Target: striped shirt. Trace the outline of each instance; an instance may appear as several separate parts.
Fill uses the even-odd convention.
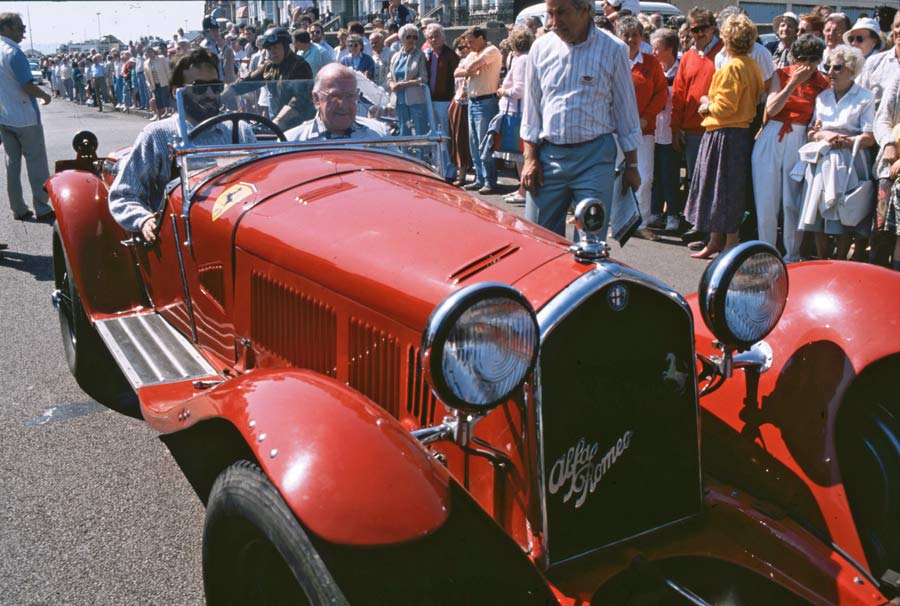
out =
[[[571,144],[589,141],[605,134],[616,132],[621,148],[626,152],[635,150],[642,137],[628,51],[624,43],[607,32],[591,27],[587,39],[580,44],[571,45],[563,41],[553,32],[537,38],[528,55],[522,124],[520,133],[523,140],[534,143],[545,140],[555,144]]]
[[[138,232],[143,224],[157,209],[161,208],[166,186],[172,178],[172,163],[173,157],[170,147],[180,134],[177,113],[171,117],[149,125],[139,134],[129,155],[120,160],[119,169],[109,193],[109,207],[113,218],[127,231]],[[231,143],[231,125],[219,124],[196,139],[192,143],[206,145],[225,145]],[[240,140],[244,142],[255,142],[256,138],[248,125],[242,123]]]

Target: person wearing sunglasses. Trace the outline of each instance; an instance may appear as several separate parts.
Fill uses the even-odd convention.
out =
[[[672,144],[675,152],[684,153],[687,169],[687,177],[689,184],[693,176],[699,148],[705,130],[702,124],[703,117],[698,112],[701,97],[707,94],[715,71],[715,58],[724,47],[716,32],[714,14],[709,10],[695,7],[688,15],[688,25],[695,45],[683,53],[672,87],[672,112],[671,116]],[[703,234],[691,229],[681,237],[686,243],[703,239]]]
[[[43,186],[49,175],[49,171],[44,136],[37,99],[41,99],[45,105],[50,103],[51,96],[32,82],[31,69],[25,56],[18,44],[24,39],[26,28],[18,13],[0,12],[0,134],[6,159],[6,188],[9,203],[15,219],[24,220],[36,215],[40,219],[52,219],[54,214]],[[30,210],[24,201],[21,183],[21,164],[24,156],[32,194],[32,204],[34,211]]]
[[[800,261],[800,248],[802,233],[798,230],[803,184],[790,176],[791,171],[800,159],[800,149],[807,141],[807,132],[813,113],[817,96],[829,86],[828,80],[817,70],[826,45],[822,40],[808,33],[797,38],[791,48],[790,65],[777,70],[769,86],[766,107],[768,119],[754,146],[752,156],[752,178],[759,238],[776,246],[779,210],[783,213],[783,226],[784,260],[789,263]]]
[[[391,93],[390,105],[396,109],[400,136],[409,136],[414,130],[417,135],[424,135],[429,129],[426,101],[426,85],[428,81],[427,61],[424,54],[418,47],[418,30],[415,25],[409,24],[400,27],[399,34],[401,42],[401,50],[393,55],[387,77],[388,86]]]
[[[357,72],[361,73],[370,80],[373,80],[375,76],[375,63],[371,56],[363,52],[363,37],[357,34],[350,34],[347,42],[349,53],[340,60],[340,64],[350,68]]]
[[[858,48],[866,59],[880,51],[883,44],[879,23],[875,19],[863,17],[857,20],[856,24],[842,36],[845,43]]]
[[[874,143],[875,94],[853,82],[865,63],[862,54],[857,48],[842,44],[826,51],[822,69],[832,85],[817,96],[813,118],[813,127],[808,134],[808,140],[819,143],[814,158],[809,158],[802,153],[807,164],[805,177],[807,185],[801,215],[802,230],[814,232],[817,254],[820,259],[833,258],[846,261],[853,234],[868,238],[870,217],[855,225],[848,225],[841,221],[839,204],[846,191],[852,191],[869,180],[871,163],[869,151]],[[832,255],[827,235],[837,236],[837,249]],[[867,215],[875,207],[874,191],[871,199],[863,202],[869,206]],[[855,143],[861,148],[855,157],[851,154]]]
[[[137,136],[130,154],[123,159],[109,193],[109,205],[112,216],[126,231],[140,234],[149,243],[156,242],[158,223],[155,213],[162,205],[166,186],[173,177],[172,169],[173,165],[170,147],[180,135],[178,122],[179,118],[177,113],[170,117],[150,124]],[[219,61],[207,48],[197,48],[179,59],[172,73],[170,84],[172,92],[182,87],[186,122],[192,126],[218,114],[221,103],[220,93],[223,85],[218,75]],[[192,143],[208,145],[224,145],[232,142],[231,125],[221,124],[199,135]],[[243,143],[255,142],[255,137],[249,125],[240,123],[239,141]]]

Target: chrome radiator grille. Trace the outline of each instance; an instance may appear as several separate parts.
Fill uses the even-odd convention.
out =
[[[538,418],[541,446],[543,506],[549,564],[555,564],[670,524],[697,513],[702,501],[699,456],[698,417],[692,323],[689,311],[681,298],[641,281],[614,280],[599,271],[587,276],[575,300],[556,304],[554,325],[544,333],[539,371],[540,387]]]

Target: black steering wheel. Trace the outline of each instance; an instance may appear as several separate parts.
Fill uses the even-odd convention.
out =
[[[193,140],[197,136],[209,130],[214,126],[223,122],[232,122],[232,144],[239,144],[239,131],[238,126],[241,121],[260,124],[266,127],[276,135],[279,141],[286,142],[287,140],[285,135],[281,128],[276,125],[273,121],[260,115],[248,112],[230,112],[222,114],[218,114],[203,121],[188,132],[188,137]]]

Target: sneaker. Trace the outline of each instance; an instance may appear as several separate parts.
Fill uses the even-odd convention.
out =
[[[154,114],[147,120],[152,121],[156,121],[160,118],[155,114]]]
[[[523,197],[518,195],[518,193],[513,193],[504,197],[503,200],[505,203],[514,204],[524,204],[527,200]]]
[[[666,232],[676,232],[680,227],[680,220],[678,216],[670,216],[666,218],[665,229]]]
[[[479,190],[481,189],[485,186],[477,181],[463,186],[465,188],[464,189],[472,191],[475,190]]]
[[[488,185],[485,185],[485,186],[479,189],[477,193],[484,195],[492,195],[497,193],[497,192],[496,188]]]

